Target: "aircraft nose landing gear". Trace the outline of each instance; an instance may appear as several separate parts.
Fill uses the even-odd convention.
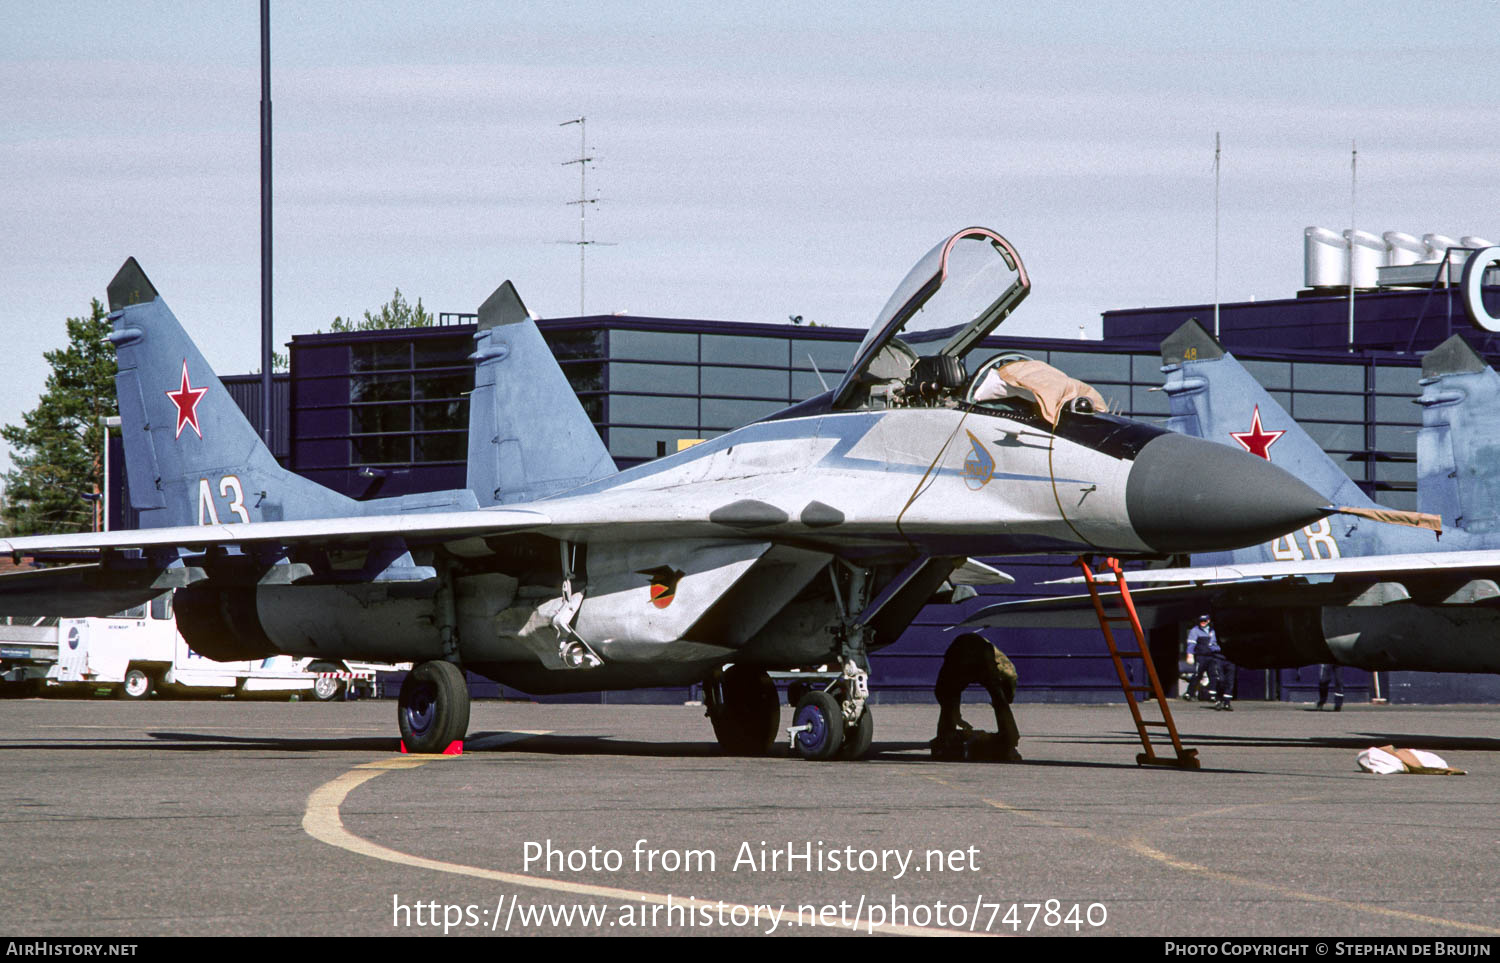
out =
[[[819,761],[835,758],[844,742],[843,714],[838,702],[825,691],[807,692],[800,700],[794,713],[794,724],[791,728],[793,750],[806,759]]]
[[[863,698],[854,704],[850,698],[839,698],[845,686],[844,677],[838,676],[828,691],[807,691],[797,702],[792,726],[788,728],[793,752],[806,759],[818,761],[831,759],[850,760],[862,759],[870,750],[874,731],[873,714]],[[849,722],[850,711],[858,711],[855,721]]]

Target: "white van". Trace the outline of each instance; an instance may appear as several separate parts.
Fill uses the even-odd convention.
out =
[[[216,662],[193,651],[178,632],[172,610],[172,594],[167,592],[148,603],[107,618],[64,618],[56,620],[56,662],[46,671],[45,688],[99,689],[111,686],[122,699],[144,699],[157,692],[168,692],[246,696],[286,696],[295,693],[320,701],[331,701],[347,695],[372,695],[377,671],[396,669],[390,666],[278,655],[259,660]]]

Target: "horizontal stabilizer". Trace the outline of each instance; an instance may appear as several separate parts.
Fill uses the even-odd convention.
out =
[[[969,558],[953,570],[948,580],[955,585],[990,585],[1013,584],[1015,579],[1006,573],[975,559]]]

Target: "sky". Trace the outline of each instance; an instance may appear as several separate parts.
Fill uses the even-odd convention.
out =
[[[540,317],[579,314],[579,253],[578,184],[579,116],[587,116],[590,240],[585,312],[770,322],[796,315],[830,325],[867,327],[904,273],[932,245],[961,226],[986,225],[1009,237],[1027,263],[1034,291],[1002,333],[1097,338],[1105,309],[1210,302],[1214,295],[1214,135],[1222,134],[1218,291],[1223,301],[1288,297],[1302,286],[1302,230],[1310,225],[1442,234],[1500,238],[1500,77],[1494,66],[1500,6],[1488,0],[1442,4],[1225,2],[1143,8],[1139,3],[572,3],[272,2],[274,316],[278,343],[383,304],[397,288],[432,311],[472,311],[506,278]],[[0,338],[0,423],[17,423],[44,389],[43,352],[65,344],[65,318],[85,314],[127,256],[135,256],[220,375],[253,372],[260,362],[259,3],[76,2],[10,8],[0,63]],[[1358,145],[1358,183],[1351,212],[1350,143]]]

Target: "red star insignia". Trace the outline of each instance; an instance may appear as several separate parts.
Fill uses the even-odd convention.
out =
[[[185,358],[182,365],[181,386],[177,391],[164,392],[177,408],[176,437],[179,439],[184,426],[190,425],[201,440],[202,434],[196,412],[197,405],[208,391],[207,387],[197,388],[191,387]]]
[[[1230,432],[1230,436],[1248,452],[1270,462],[1269,448],[1284,434],[1286,430],[1267,431],[1263,430],[1257,404],[1254,410],[1251,429],[1246,432]]]
[[[685,572],[666,566],[659,566],[652,569],[637,572],[650,578],[649,595],[651,604],[660,609],[664,609],[670,606],[674,600],[678,584]]]

